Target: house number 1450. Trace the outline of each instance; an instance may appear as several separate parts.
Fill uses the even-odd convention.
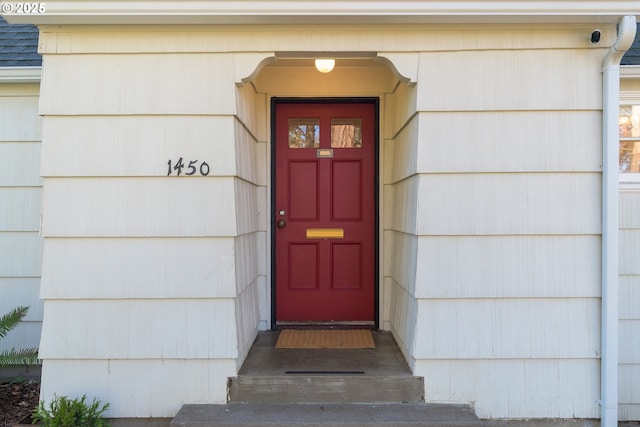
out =
[[[167,176],[170,176],[175,173],[176,176],[180,176],[183,172],[184,168],[184,175],[191,176],[199,172],[200,175],[205,176],[209,175],[210,169],[208,163],[203,161],[199,163],[199,160],[195,160],[189,161],[187,165],[181,156],[175,164],[173,164],[172,160],[168,160],[168,171]]]

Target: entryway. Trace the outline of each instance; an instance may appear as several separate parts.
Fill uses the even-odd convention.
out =
[[[279,331],[266,331],[259,334],[237,377],[230,380],[229,387],[229,400],[233,402],[274,403],[282,402],[295,403],[308,402],[341,403],[424,402],[424,381],[422,377],[414,377],[390,333],[379,331],[372,332],[375,344],[375,349],[276,349],[275,346]]]
[[[315,100],[293,99],[274,99],[272,111],[273,119],[272,139],[274,163],[273,228],[274,252],[273,285],[274,303],[273,324],[277,326],[294,323],[325,322],[347,322],[374,325],[376,321],[377,293],[377,168],[378,102],[373,99],[346,100],[332,99]]]

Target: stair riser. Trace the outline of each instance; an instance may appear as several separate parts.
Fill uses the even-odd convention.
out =
[[[293,403],[417,403],[424,402],[424,382],[422,378],[408,376],[404,377],[369,377],[347,376],[243,376],[229,380],[229,402],[270,403],[288,402]]]
[[[461,405],[413,404],[283,404],[254,403],[248,404],[239,403],[223,405],[184,405],[173,420],[170,427],[297,427],[467,427],[482,427],[482,423],[475,415],[470,407]]]

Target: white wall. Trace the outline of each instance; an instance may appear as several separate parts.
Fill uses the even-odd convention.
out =
[[[2,162],[0,169],[0,296],[0,315],[5,314],[19,306],[29,306],[29,311],[23,322],[4,338],[0,342],[0,351],[12,349],[38,348],[42,321],[42,304],[38,297],[42,255],[42,240],[39,235],[42,189],[42,182],[39,175],[42,124],[38,112],[39,84],[0,83],[0,158]]]
[[[601,66],[604,50],[589,48],[586,43],[581,47],[531,49],[523,43],[509,51],[498,45],[452,52],[421,52],[416,93],[398,94],[411,101],[415,97],[416,112],[394,123],[399,132],[389,132],[391,146],[385,149],[395,160],[385,179],[393,201],[386,218],[391,246],[400,254],[415,253],[414,261],[391,260],[388,281],[394,283],[395,305],[408,311],[396,313],[393,326],[405,339],[415,374],[425,376],[426,401],[459,401],[472,403],[482,418],[595,418],[599,416],[600,292],[600,250]],[[559,43],[573,44],[573,39],[551,31]],[[518,45],[518,32],[506,38]]]
[[[238,171],[238,178],[236,182],[236,196],[238,237],[236,237],[236,284],[237,288],[236,315],[239,357],[237,363],[239,369],[250,349],[259,329],[267,329],[270,325],[270,313],[268,309],[267,297],[269,290],[267,275],[267,256],[268,250],[266,236],[268,225],[268,213],[266,209],[267,194],[266,155],[266,96],[256,93],[252,84],[237,88],[236,94],[238,113],[235,123],[236,146],[236,167]]]
[[[598,416],[599,375],[600,93],[600,65],[615,29],[603,27],[603,46],[595,48],[583,34],[592,27],[563,24],[562,28],[534,26],[423,26],[339,28],[204,27],[140,28],[42,27],[44,141],[42,171],[44,178],[44,248],[42,295],[45,300],[43,395],[91,393],[113,404],[109,416],[172,416],[182,402],[224,402],[227,376],[235,375],[259,327],[269,327],[269,195],[268,100],[270,96],[380,96],[382,105],[381,194],[382,327],[391,329],[415,374],[425,376],[427,401],[471,402],[482,418],[593,418]],[[383,64],[338,69],[325,77],[279,63],[264,68],[253,82],[235,85],[252,72],[251,61],[278,52],[311,52],[321,50],[406,53],[403,69],[416,85],[399,84]],[[207,177],[166,176],[168,159],[207,160],[212,170]],[[155,382],[135,389],[141,400],[130,399],[128,376],[154,376]],[[208,380],[188,392],[170,385],[201,377],[204,371]],[[150,398],[164,384],[163,403]]]
[[[640,378],[640,347],[638,339],[640,335],[640,280],[640,214],[640,187],[630,184],[623,187],[620,193],[620,280],[619,286],[620,314],[619,332],[620,336],[619,359],[619,416],[621,420],[640,420],[640,396],[638,385]]]
[[[42,295],[45,302],[41,349],[43,361],[42,398],[48,400],[55,394],[96,396],[111,405],[108,417],[172,417],[183,403],[225,403],[227,378],[234,375],[257,329],[257,314],[246,314],[246,325],[236,321],[236,314],[255,304],[256,268],[245,269],[245,257],[256,259],[251,240],[258,227],[255,193],[246,184],[255,179],[237,159],[246,138],[236,118],[233,56],[216,54],[161,54],[133,56],[117,54],[63,55],[45,52],[40,112],[44,115],[44,148],[42,152],[44,249]],[[168,160],[175,166],[181,156],[185,165],[181,175],[168,174]],[[190,161],[195,161],[196,174],[186,177]],[[199,174],[202,161],[208,164],[208,175]],[[56,35],[42,34],[43,42]]]

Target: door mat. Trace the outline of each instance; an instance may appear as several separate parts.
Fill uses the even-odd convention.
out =
[[[370,330],[326,330],[286,329],[281,331],[275,347],[279,349],[350,349],[375,348],[375,344]]]

